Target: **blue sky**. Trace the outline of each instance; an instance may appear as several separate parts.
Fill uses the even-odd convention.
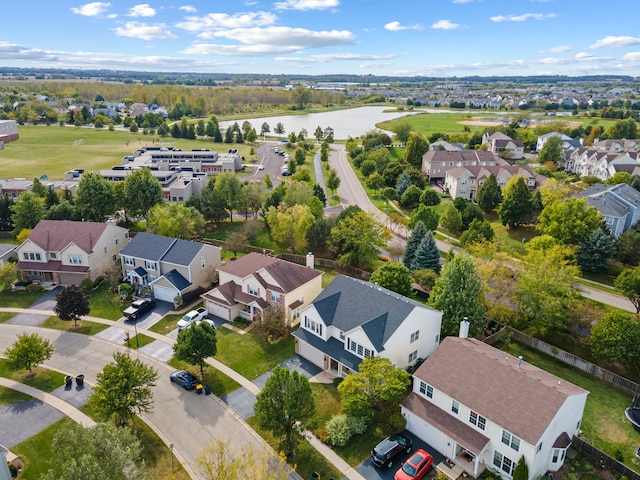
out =
[[[247,1],[191,0],[187,3],[163,0],[142,3],[113,0],[106,2],[25,0],[12,3],[0,30],[0,62],[2,66],[160,71],[283,74],[325,74],[338,73],[404,76],[533,75],[547,74],[580,75],[612,74],[640,76],[640,25],[637,20],[635,0],[393,0],[305,0]]]

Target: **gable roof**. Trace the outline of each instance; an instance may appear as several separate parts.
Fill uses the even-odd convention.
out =
[[[255,252],[252,252],[247,255],[218,268],[218,272],[223,272],[240,278],[244,278],[253,274],[260,283],[266,288],[282,293],[287,293],[305,284],[311,280],[323,274],[323,272],[270,256],[260,254]],[[274,285],[267,275],[262,275],[261,271],[265,272],[276,282]]]
[[[129,243],[120,252],[121,255],[144,259],[154,261],[161,261],[179,265],[188,266],[204,247],[201,243],[140,232],[135,235]]]
[[[44,250],[57,252],[62,250],[71,243],[74,244],[87,253],[93,252],[95,246],[107,227],[107,223],[69,221],[65,220],[40,220],[27,239],[29,240]]]
[[[560,378],[523,361],[520,365],[518,359],[478,340],[470,338],[447,337],[415,372],[414,376],[455,399],[481,415],[531,444],[535,446],[552,421],[560,408],[569,396],[589,394],[587,391]]]
[[[327,326],[333,325],[341,331],[348,332],[356,328],[361,327],[378,351],[382,351],[384,345],[411,312],[417,307],[427,310],[434,310],[397,293],[373,284],[342,275],[338,275],[320,294],[313,303],[316,310]]]

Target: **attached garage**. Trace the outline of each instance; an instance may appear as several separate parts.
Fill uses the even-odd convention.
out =
[[[180,293],[176,290],[171,288],[158,285],[153,285],[153,290],[155,299],[158,300],[168,302],[173,304],[175,297]]]
[[[448,439],[445,433],[442,432],[418,416],[404,408],[401,409],[407,421],[406,429],[411,432],[434,448],[439,452],[446,456],[451,456],[451,447],[448,448],[447,444],[452,445],[454,442]]]
[[[206,301],[206,307],[209,313],[213,315],[228,321],[231,321],[230,314],[230,309],[227,307],[211,301]]]
[[[323,352],[317,349],[304,341],[298,339],[297,343],[298,347],[297,353],[303,357],[324,370],[326,367],[324,363],[325,355]]]

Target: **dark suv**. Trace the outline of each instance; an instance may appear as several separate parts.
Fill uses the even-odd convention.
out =
[[[412,441],[409,437],[399,434],[388,437],[381,442],[372,450],[371,455],[372,462],[378,467],[385,467],[390,468],[392,465],[394,460],[400,456],[411,452]]]

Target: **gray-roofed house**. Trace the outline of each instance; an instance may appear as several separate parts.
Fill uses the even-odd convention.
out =
[[[183,295],[200,287],[205,288],[209,287],[215,275],[215,268],[221,264],[221,248],[203,243],[167,237],[146,233],[138,233],[120,253],[122,261],[123,275],[134,285],[141,287],[150,286],[156,299],[173,303],[176,296]]]
[[[556,471],[562,466],[573,436],[578,434],[588,392],[583,389],[478,340],[466,337],[467,330],[461,325],[461,337],[446,337],[435,351],[414,373],[413,390],[401,405],[401,411],[407,422],[407,429],[454,462],[457,476],[464,471],[477,478],[487,467],[499,473],[506,479],[512,478],[514,468],[523,455],[528,467],[529,480],[540,478],[548,471]]]
[[[0,244],[0,266],[5,264],[10,258],[16,254],[16,247],[15,245],[7,244]]]
[[[439,343],[442,313],[394,292],[370,283],[344,276],[339,274],[322,292],[311,305],[302,311],[300,328],[293,333],[296,340],[296,352],[314,364],[333,375],[345,376],[357,369],[362,359],[372,356],[388,358],[398,369],[415,365],[418,359],[424,359],[432,353]]]
[[[624,183],[616,185],[597,184],[582,191],[577,197],[587,199],[587,203],[597,209],[601,214],[606,226],[610,231],[613,236],[618,237],[626,229],[630,228],[635,225],[640,221],[640,192],[627,184]]]
[[[322,289],[322,272],[314,269],[313,254],[307,254],[306,266],[300,265],[273,257],[253,252],[245,256],[227,263],[217,269],[219,274],[219,286],[202,295],[208,312],[227,321],[231,321],[238,317],[253,321],[260,316],[261,312],[271,304],[280,305],[287,325],[291,326],[299,322],[300,311],[314,300]]]

